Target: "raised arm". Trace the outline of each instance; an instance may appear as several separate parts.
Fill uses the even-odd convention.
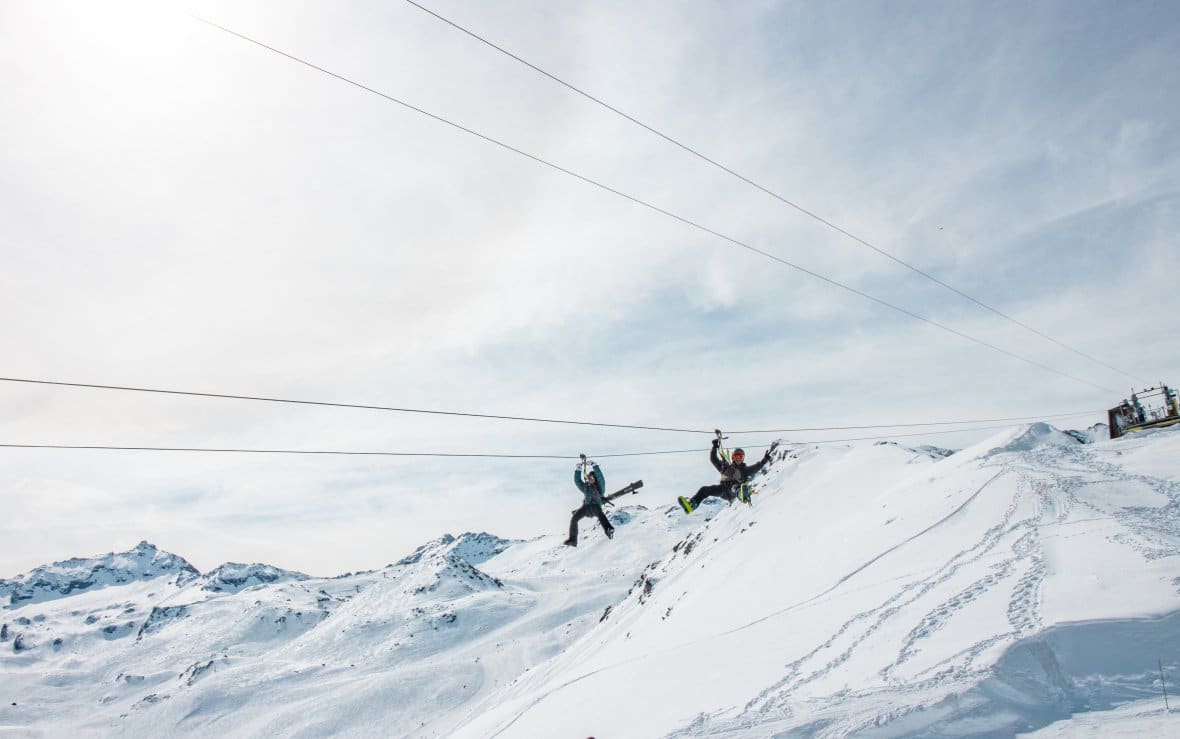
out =
[[[778,442],[776,441],[768,448],[763,457],[759,462],[748,466],[748,472],[751,477],[759,472],[770,460],[773,453],[778,446]]]
[[[710,461],[717,471],[724,473],[726,466],[719,456],[718,450],[719,446],[719,441],[714,440],[710,453]]]

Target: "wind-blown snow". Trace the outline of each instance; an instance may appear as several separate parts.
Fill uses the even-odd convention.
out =
[[[485,533],[444,536],[381,570],[322,580],[259,565],[226,565],[200,576],[179,558],[144,544],[131,552],[59,563],[0,584],[11,601],[0,612],[0,726],[29,732],[146,735],[544,736],[1003,735],[1039,729],[1039,735],[1168,733],[1173,727],[1160,699],[1160,660],[1167,680],[1180,678],[1180,429],[1164,429],[1104,442],[1096,431],[1065,433],[1043,423],[1011,429],[959,453],[891,444],[785,447],[762,479],[752,507],[711,502],[689,517],[670,502],[677,492],[645,488],[641,505],[614,510],[615,539],[584,521],[578,549],[561,546],[566,521],[554,521],[553,535],[511,542]],[[702,459],[702,483],[713,478]]]

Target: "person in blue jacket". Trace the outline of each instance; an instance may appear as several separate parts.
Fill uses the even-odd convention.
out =
[[[574,482],[584,497],[583,506],[573,511],[569,529],[569,537],[563,544],[570,546],[577,546],[579,520],[586,517],[595,516],[598,520],[608,538],[613,538],[614,529],[607,518],[603,509],[605,485],[605,478],[599,466],[593,462],[578,466],[575,470]]]

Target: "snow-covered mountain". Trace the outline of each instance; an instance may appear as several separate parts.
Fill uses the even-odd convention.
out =
[[[244,564],[229,562],[221,565],[200,577],[202,589],[214,592],[225,592],[234,593],[258,585],[292,581],[300,581],[309,579],[306,574],[285,570],[268,565],[256,563],[252,564]]]
[[[400,560],[392,566],[414,564],[433,556],[453,556],[474,565],[480,564],[504,551],[512,542],[484,532],[479,533],[466,533],[457,538],[448,534],[421,546],[413,552]]]
[[[126,552],[114,553],[91,558],[76,558],[43,566],[10,580],[0,580],[0,599],[7,600],[10,604],[35,603],[66,597],[77,592],[100,589],[138,581],[163,578],[179,585],[189,582],[200,573],[181,557],[161,551],[146,541],[141,541],[137,547]]]
[[[761,481],[752,507],[711,502],[689,517],[671,502],[678,491],[643,490],[644,505],[615,509],[613,541],[585,521],[579,548],[562,547],[564,521],[554,521],[554,534],[512,542],[486,533],[442,536],[383,569],[322,580],[262,565],[228,564],[202,576],[181,559],[144,544],[129,552],[49,565],[0,584],[0,727],[31,733],[124,735],[541,736],[1009,735],[1022,730],[1063,737],[1101,726],[1100,735],[1163,735],[1176,729],[1163,711],[1160,678],[1180,694],[1180,429],[1166,429],[1103,442],[1098,429],[1071,433],[1032,423],[958,452],[893,444],[784,447]]]

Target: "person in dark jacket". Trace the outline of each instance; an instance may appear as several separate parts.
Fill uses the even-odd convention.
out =
[[[746,465],[744,449],[735,448],[728,463],[719,456],[720,439],[714,439],[710,453],[710,462],[721,474],[721,480],[718,484],[702,486],[691,499],[679,496],[678,501],[687,514],[692,513],[707,497],[720,497],[730,502],[739,497],[744,485],[769,462],[774,446],[767,450],[763,458],[753,465]],[[742,498],[743,502],[749,502],[748,495]]]
[[[572,512],[569,530],[569,537],[563,544],[577,547],[579,519],[595,515],[608,538],[613,538],[614,530],[603,510],[605,483],[604,475],[596,463],[591,462],[584,466],[580,465],[575,469],[574,482],[584,497],[583,505]]]

